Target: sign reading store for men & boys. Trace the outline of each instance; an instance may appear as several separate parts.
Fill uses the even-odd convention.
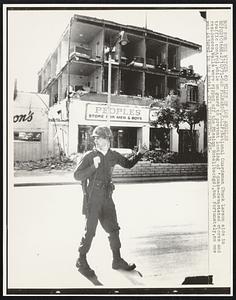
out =
[[[110,117],[111,121],[116,121],[145,122],[149,122],[149,109],[147,108],[127,106],[113,105],[111,105],[110,112]],[[107,120],[107,116],[108,108],[106,104],[102,105],[98,104],[92,104],[88,103],[86,107],[86,119],[89,120],[102,120],[106,121]]]

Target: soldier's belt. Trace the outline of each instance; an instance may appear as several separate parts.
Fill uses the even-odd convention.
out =
[[[114,184],[110,181],[111,182],[106,182],[98,180],[95,180],[94,183],[94,187],[96,187],[102,189],[109,189],[114,190]]]

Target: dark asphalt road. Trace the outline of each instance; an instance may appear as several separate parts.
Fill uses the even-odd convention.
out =
[[[127,278],[118,272],[111,269],[111,253],[106,235],[99,226],[88,258],[91,265],[107,287],[131,287],[138,284],[147,287],[157,287],[180,286],[186,276],[208,275],[208,218],[207,182],[168,182],[170,183],[117,184],[114,195],[121,232],[122,248],[122,256],[131,262],[135,262],[139,271],[143,274],[143,278]],[[77,257],[77,250],[84,226],[83,218],[81,214],[82,195],[80,185],[29,187],[15,187],[9,205],[9,287],[16,288],[81,288],[91,286],[89,282],[80,276],[75,267],[75,261]]]

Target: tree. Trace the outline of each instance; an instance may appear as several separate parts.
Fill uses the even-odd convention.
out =
[[[157,109],[156,120],[151,122],[151,125],[156,127],[159,125],[165,128],[171,129],[172,128],[176,128],[179,135],[179,129],[181,123],[188,123],[189,125],[190,143],[191,141],[190,147],[190,151],[193,152],[195,151],[194,143],[195,143],[194,133],[195,127],[198,124],[202,121],[207,121],[207,112],[205,104],[195,104],[191,106],[187,103],[180,103],[178,97],[176,97],[171,101],[167,98],[166,101],[157,103],[155,106]]]
[[[180,123],[183,123],[185,122],[189,124],[189,135],[191,143],[190,145],[191,149],[190,150],[191,152],[195,152],[195,146],[194,148],[195,138],[194,133],[195,129],[195,126],[201,122],[202,121],[206,121],[207,119],[207,114],[206,105],[204,104],[196,104],[195,107],[189,107],[186,103],[181,106],[183,107],[179,109],[179,116],[180,122],[177,128],[177,132],[179,132],[179,127]]]

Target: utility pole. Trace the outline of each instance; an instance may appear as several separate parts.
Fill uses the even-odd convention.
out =
[[[123,31],[121,31],[118,36],[117,38],[111,46],[110,44],[109,51],[108,68],[108,92],[107,109],[107,125],[110,129],[110,118],[111,100],[111,68],[112,70],[111,61],[111,56],[112,50],[118,41],[119,43],[119,44],[123,46],[127,45],[128,41],[128,39],[125,32]]]

